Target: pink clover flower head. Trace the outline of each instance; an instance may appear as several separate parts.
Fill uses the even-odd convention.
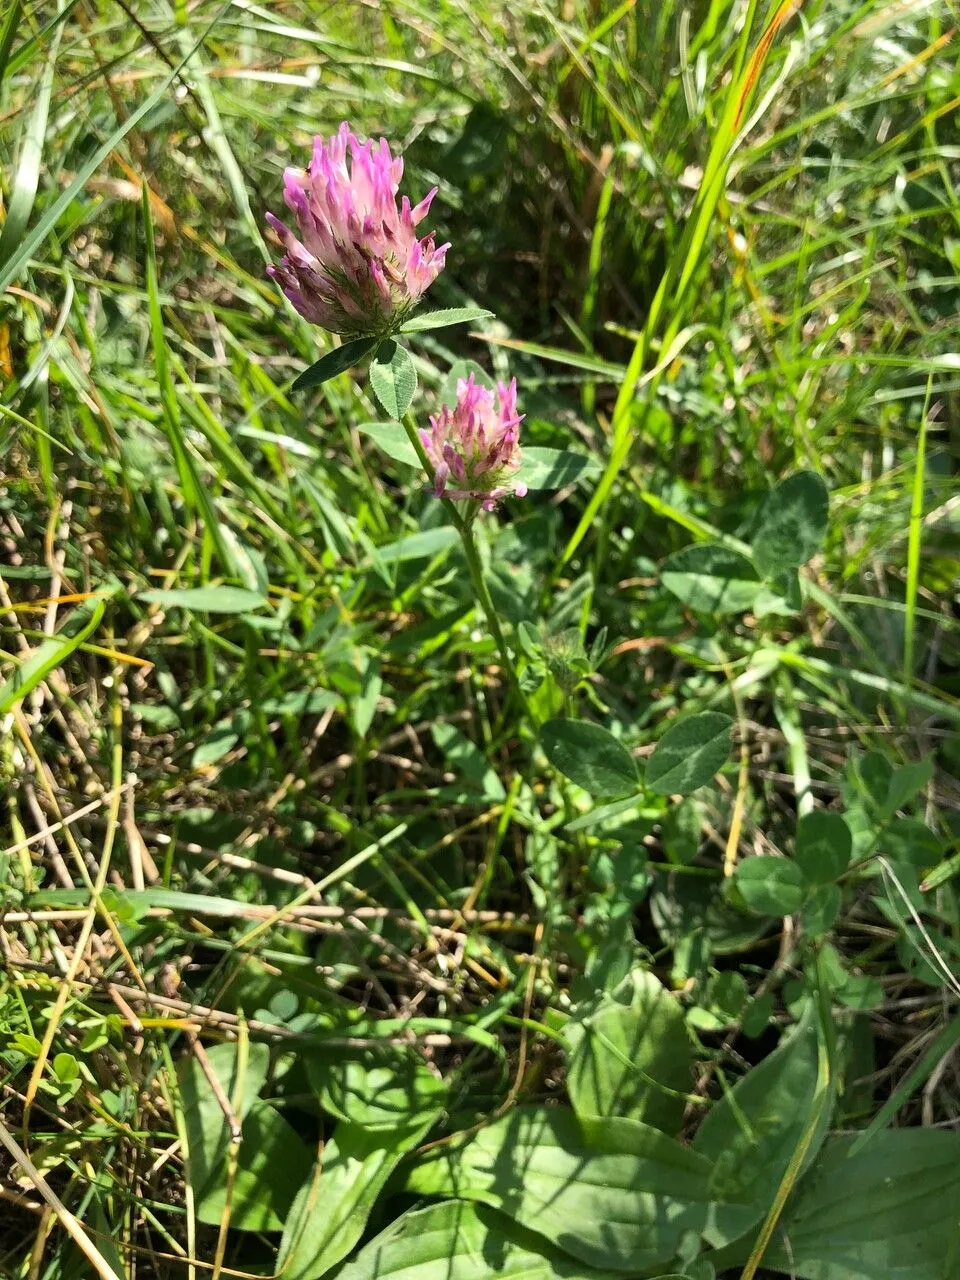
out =
[[[284,174],[284,201],[296,220],[297,234],[271,212],[265,216],[286,249],[282,262],[267,269],[300,314],[331,332],[346,335],[384,334],[398,326],[443,268],[448,244],[436,248],[432,233],[418,240],[415,229],[429,211],[437,187],[415,206],[403,195],[398,208],[397,195],[403,172],[403,159],[392,155],[387,140],[359,142],[345,121],[332,138],[315,137],[312,158],[306,171],[289,167]]]
[[[434,492],[437,497],[480,500],[484,510],[492,511],[499,499],[511,493],[523,498],[528,490],[525,484],[509,480],[520,467],[519,427],[523,417],[516,412],[517,391],[515,378],[508,384],[498,382],[496,394],[476,382],[472,372],[467,379],[458,381],[456,404],[452,409],[445,404],[438,414],[430,416],[430,429],[422,429],[420,435],[426,454],[434,469]]]

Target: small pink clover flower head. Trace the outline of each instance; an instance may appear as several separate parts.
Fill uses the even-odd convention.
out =
[[[510,478],[520,466],[519,426],[523,416],[516,413],[516,378],[508,384],[498,382],[496,394],[476,382],[472,372],[467,379],[458,381],[456,404],[452,409],[445,404],[438,414],[430,416],[430,429],[422,429],[420,435],[426,454],[434,469],[434,492],[437,497],[479,500],[486,511],[492,511],[500,498],[512,493],[519,497],[526,496],[527,486],[521,482],[511,482]]]
[[[387,140],[359,142],[345,121],[332,138],[315,137],[312,158],[306,171],[289,167],[284,174],[284,201],[295,217],[298,235],[270,212],[265,217],[284,245],[285,254],[281,262],[267,270],[301,315],[331,332],[346,335],[384,334],[397,327],[442,270],[448,245],[435,247],[433,233],[418,239],[414,230],[428,212],[437,187],[413,208],[405,195],[397,206],[397,194],[403,171],[403,159],[392,156]]]

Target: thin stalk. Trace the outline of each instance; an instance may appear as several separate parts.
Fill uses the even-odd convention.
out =
[[[913,485],[909,529],[904,629],[903,682],[909,688],[914,678],[916,616],[922,532],[926,439],[929,406],[932,389],[932,373],[928,377],[925,401],[919,427]]]
[[[485,614],[500,656],[501,663],[508,675],[513,690],[531,725],[536,726],[537,721],[520,681],[484,576],[483,568],[472,532],[472,521],[475,510],[466,519],[449,498],[440,498],[459,534],[473,585]],[[435,472],[424,448],[412,414],[406,413],[403,419],[403,426],[409,440],[416,452],[426,474],[432,478]]]
[[[460,520],[459,531],[473,584],[486,616],[500,655],[501,662],[508,674],[514,691],[529,721],[535,726],[536,720],[526,695],[522,688],[487,585],[470,523]]]

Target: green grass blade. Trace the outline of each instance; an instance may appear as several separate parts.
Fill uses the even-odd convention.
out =
[[[106,602],[119,589],[118,585],[85,602],[73,611],[60,632],[41,643],[18,667],[11,678],[0,687],[0,717],[15,707],[55,669],[61,665],[94,631],[102,619]]]
[[[0,85],[2,85],[7,68],[14,37],[22,14],[22,0],[13,0],[0,29]]]
[[[161,307],[154,233],[148,188],[144,184],[141,205],[144,223],[147,286],[152,344],[167,437],[170,443],[185,499],[201,519],[206,533],[210,536],[224,565],[232,573],[236,568],[234,558],[221,532],[219,518],[210,495],[199,474],[189,442],[183,429],[180,409],[171,373],[163,315]]]
[[[904,624],[903,680],[908,687],[914,678],[915,632],[922,534],[926,443],[929,406],[933,383],[932,374],[928,378],[927,391],[918,431],[912,493],[907,558],[906,607]]]
[[[0,270],[22,239],[31,215],[37,192],[51,95],[62,28],[58,28],[50,49],[37,92],[35,104],[28,121],[6,216],[0,234]]]
[[[864,1148],[875,1134],[888,1127],[900,1109],[926,1081],[938,1063],[960,1043],[960,1017],[956,1017],[941,1030],[922,1057],[907,1074],[880,1109],[869,1125],[857,1139],[850,1151],[851,1156]]]

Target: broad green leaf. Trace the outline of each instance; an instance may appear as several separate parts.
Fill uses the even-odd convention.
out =
[[[944,842],[928,827],[917,818],[894,818],[880,835],[878,841],[879,851],[887,855],[892,861],[904,863],[919,873],[931,867],[942,857],[945,847]]]
[[[683,719],[671,727],[656,745],[647,765],[646,782],[650,789],[661,794],[688,794],[709,782],[727,760],[730,750],[732,721],[730,717],[718,712],[703,712]]]
[[[422,467],[421,462],[403,426],[396,422],[369,422],[358,424],[357,430],[372,439],[381,450],[396,461],[415,467]]]
[[[879,808],[886,803],[894,770],[891,761],[880,752],[871,751],[854,760],[854,774],[874,806]]]
[[[624,1118],[580,1119],[571,1111],[557,1107],[522,1106],[464,1138],[432,1149],[415,1164],[408,1175],[408,1189],[426,1195],[451,1195],[487,1203],[581,1261],[609,1272],[635,1272],[667,1262],[675,1255],[685,1232],[702,1230],[708,1217],[712,1163],[642,1122]]]
[[[321,1107],[332,1116],[367,1129],[402,1128],[442,1106],[445,1090],[443,1082],[415,1055],[402,1049],[368,1050],[351,1054],[343,1049],[323,1051],[322,1047],[304,1058],[307,1077]]]
[[[598,461],[587,454],[572,450],[561,450],[536,446],[527,446],[522,449],[521,466],[511,478],[512,482],[524,482],[530,490],[552,490],[564,487],[580,479],[593,477],[600,474],[602,469]]]
[[[457,531],[453,526],[445,525],[424,532],[411,535],[378,548],[378,554],[384,563],[398,563],[431,557],[449,549],[460,540]]]
[[[379,349],[370,367],[370,381],[377,399],[385,411],[394,419],[402,418],[413,398],[417,385],[417,376],[413,361],[406,348],[389,339]]]
[[[692,956],[690,948],[699,945],[698,939],[715,955],[732,955],[747,949],[769,929],[769,921],[758,919],[735,900],[728,900],[722,892],[722,878],[682,875],[658,876],[656,886],[650,897],[651,914],[656,928],[664,942],[677,953],[684,949]],[[690,976],[695,970],[690,968],[684,976]]]
[[[852,852],[852,835],[849,828],[839,813],[816,810],[803,816],[798,823],[795,856],[795,860],[810,883],[827,885],[838,879],[848,867]]]
[[[769,594],[754,565],[745,555],[722,544],[707,542],[690,546],[669,556],[661,567],[661,579],[665,587],[695,612],[717,615],[744,612],[754,607],[762,594]]]
[[[703,804],[697,797],[689,796],[677,804],[672,804],[661,825],[661,842],[668,860],[675,865],[689,865],[697,858],[700,848],[701,836],[706,818],[706,812]]]
[[[313,1152],[302,1140],[286,1119],[272,1105],[257,1101],[243,1120],[237,1168],[232,1187],[230,1224],[233,1229],[251,1231],[281,1231],[298,1192],[313,1163]],[[227,1202],[227,1180],[225,1170],[197,1199],[197,1215],[199,1220],[210,1225],[219,1225]]]
[[[180,607],[196,612],[227,614],[243,614],[263,608],[269,603],[263,595],[246,589],[223,585],[192,588],[156,589],[143,590],[137,593],[136,600],[157,604],[166,609]]]
[[[479,307],[467,306],[468,307],[449,308],[416,314],[401,325],[400,332],[406,333],[419,332],[490,318],[494,313]]]
[[[770,577],[802,566],[820,549],[827,529],[829,498],[825,483],[817,473],[806,471],[789,477],[778,485],[764,503],[752,545],[754,561],[763,576]]]
[[[517,1226],[509,1218],[484,1205],[455,1199],[403,1214],[370,1243],[339,1273],[338,1280],[487,1280],[494,1275],[517,1280],[603,1280],[602,1274],[573,1261],[543,1239]]]
[[[681,1006],[664,989],[653,974],[639,970],[634,973],[631,1004],[609,1001],[580,1019],[572,1018],[562,1028],[567,1045],[567,1089],[578,1116],[627,1116],[673,1134],[679,1130],[685,1106],[684,1096],[692,1086],[692,1052]]]
[[[565,830],[572,832],[589,829],[632,810],[643,804],[644,800],[644,793],[639,793],[600,806],[596,806],[580,816],[566,824]]]
[[[115,587],[79,605],[69,615],[60,631],[38,645],[20,663],[8,680],[0,688],[0,717],[17,705],[94,632],[102,619],[106,599],[116,591]]]
[[[373,337],[360,337],[346,342],[328,352],[296,378],[291,389],[297,391],[308,389],[319,385],[359,364],[377,343]]]
[[[53,1058],[52,1066],[57,1079],[62,1083],[69,1083],[77,1078],[80,1073],[79,1065],[75,1057],[70,1053],[60,1052]]]
[[[587,721],[570,719],[553,719],[543,725],[540,732],[540,742],[549,761],[556,769],[585,790],[596,795],[619,795],[636,789],[638,782],[637,767],[627,748],[611,734],[600,726]]]
[[[745,903],[750,910],[761,914],[781,917],[793,914],[801,908],[809,892],[809,886],[801,867],[791,859],[765,855],[748,857],[737,864],[735,875],[735,885]]]
[[[855,1135],[837,1137],[830,1140],[788,1204],[781,1225],[763,1259],[763,1267],[810,1280],[948,1280],[960,1274],[960,1136],[959,1132],[916,1128],[879,1132],[858,1154],[853,1154]]]
[[[817,1084],[818,1056],[817,1033],[813,1017],[808,1015],[776,1050],[748,1072],[729,1093],[714,1104],[699,1128],[692,1147],[715,1163],[714,1184],[718,1197],[738,1193],[753,1203],[748,1205],[715,1204],[705,1238],[718,1248],[740,1237],[763,1218],[775,1195],[812,1114]],[[829,1116],[829,1107],[805,1157],[807,1165],[814,1158],[825,1134]]]
[[[404,1154],[416,1146],[431,1128],[439,1112],[430,1111],[406,1126],[370,1130],[344,1120],[337,1125],[334,1138],[325,1144],[322,1157],[302,1185],[285,1223],[276,1268],[288,1280],[317,1280],[347,1256],[361,1236],[376,1199]]]
[[[185,1059],[180,1071],[179,1085],[189,1149],[189,1176],[195,1196],[200,1201],[224,1176],[229,1137],[228,1125],[221,1106],[197,1060],[192,1056]],[[268,1074],[270,1051],[267,1045],[255,1041],[247,1046],[245,1055],[239,1054],[236,1043],[219,1044],[207,1050],[207,1058],[227,1097],[232,1103],[236,1117],[242,1123],[256,1102]]]

